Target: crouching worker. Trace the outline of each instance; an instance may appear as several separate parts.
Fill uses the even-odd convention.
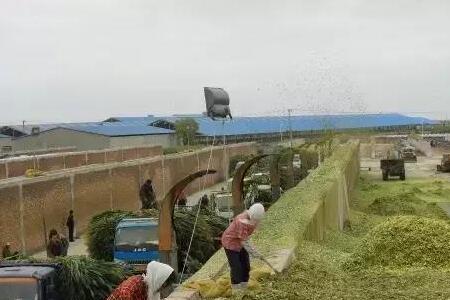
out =
[[[259,203],[255,203],[247,210],[235,217],[233,221],[225,231],[222,236],[222,244],[227,256],[231,271],[231,280],[233,293],[243,289],[247,288],[249,279],[250,269],[250,265],[249,252],[253,257],[258,257],[259,255],[251,245],[248,240],[255,229],[263,218],[265,213],[264,206]]]
[[[160,300],[160,291],[174,270],[173,268],[165,264],[153,261],[147,265],[146,275],[136,275],[130,277],[119,285],[107,299],[108,300]]]

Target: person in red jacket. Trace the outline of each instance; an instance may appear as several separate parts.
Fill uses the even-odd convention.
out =
[[[222,236],[221,242],[226,254],[230,267],[232,288],[234,292],[238,290],[247,288],[250,270],[250,265],[249,252],[252,256],[256,257],[260,256],[256,250],[251,245],[248,240],[266,213],[264,207],[261,203],[255,203],[247,210],[235,217],[233,221],[225,231]]]
[[[147,286],[142,275],[136,275],[130,277],[121,283],[113,292],[106,300],[147,300]]]

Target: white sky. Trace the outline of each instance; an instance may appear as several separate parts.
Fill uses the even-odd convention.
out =
[[[230,93],[232,113],[238,115],[286,114],[286,108],[295,108],[295,115],[313,111],[327,113],[361,111],[425,112],[436,118],[446,117],[450,110],[450,1],[441,0],[313,0],[203,0],[156,1],[142,0],[0,0],[0,123],[81,121],[101,120],[109,116],[141,116],[149,114],[199,113],[204,110],[203,86],[222,86]]]

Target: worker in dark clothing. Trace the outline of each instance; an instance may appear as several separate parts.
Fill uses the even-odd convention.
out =
[[[70,210],[69,215],[66,222],[66,226],[68,227],[69,235],[69,240],[70,242],[74,242],[74,226],[75,224],[74,219],[73,210]]]
[[[155,192],[154,191],[152,185],[152,181],[150,180],[146,180],[144,184],[142,186],[140,190],[140,198],[142,205],[142,209],[157,209],[158,207],[156,200]]]
[[[16,258],[18,256],[18,252],[13,252],[11,249],[11,245],[8,241],[3,248],[2,251],[2,256],[5,260],[6,259],[10,258],[8,259]]]
[[[65,236],[61,234],[58,234],[58,238],[60,242],[61,246],[61,256],[67,256],[69,247],[69,242]]]
[[[47,247],[47,256],[50,258],[54,258],[62,255],[63,251],[63,247],[58,233],[55,229],[51,229],[49,235],[49,241]]]
[[[204,194],[201,198],[201,208],[206,209],[209,207],[209,199],[207,194]]]

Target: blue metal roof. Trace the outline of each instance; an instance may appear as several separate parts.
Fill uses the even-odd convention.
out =
[[[147,135],[166,134],[175,133],[171,130],[150,126],[148,121],[144,122],[119,121],[117,122],[96,122],[74,123],[37,124],[23,126],[19,125],[6,126],[12,129],[22,132],[26,135],[30,135],[33,127],[39,127],[41,133],[43,132],[58,128],[64,128],[78,131],[85,132],[107,136],[119,136],[142,135]],[[146,118],[137,118],[141,120]]]
[[[173,115],[175,116],[161,117],[150,116],[144,117],[114,117],[102,122],[74,123],[51,124],[16,126],[7,126],[30,135],[33,127],[39,127],[41,132],[47,131],[57,128],[63,128],[107,136],[122,136],[145,135],[168,134],[174,133],[173,130],[151,126],[156,121],[162,120],[173,123],[180,119],[187,118],[193,118],[199,125],[199,134],[207,136],[267,134],[285,132],[289,130],[289,120],[287,116],[281,117],[270,116],[252,117],[236,117],[231,120],[226,120],[224,128],[221,121],[214,121],[202,115]],[[410,125],[433,124],[434,122],[428,119],[419,117],[411,117],[399,114],[390,113],[392,114],[358,114],[336,115],[313,115],[291,116],[291,126],[293,131],[311,131],[327,129],[348,129],[367,128]]]
[[[11,138],[11,137],[6,135],[0,134],[0,138]]]
[[[399,114],[354,114],[352,115],[317,115],[291,116],[291,126],[293,131],[311,131],[327,129],[345,129],[368,128],[392,126],[417,125],[423,124],[433,124],[431,120],[419,117],[411,117]],[[223,126],[221,121],[214,121],[206,117],[194,117],[199,126],[199,134],[207,136],[211,136],[216,135],[220,136],[224,134],[229,136],[234,135],[240,135],[263,134],[285,132],[289,130],[289,121],[288,117],[236,117],[231,120],[227,120]],[[174,122],[182,117],[173,117],[149,118],[145,119],[147,123],[153,120],[165,120],[170,122]],[[126,122],[134,122],[130,120]]]

